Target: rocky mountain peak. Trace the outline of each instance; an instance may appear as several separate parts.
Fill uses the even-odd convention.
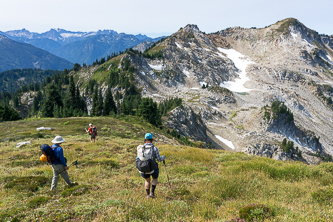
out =
[[[189,24],[184,27],[184,31],[189,32],[200,32],[200,30],[197,25],[193,24]]]
[[[6,36],[0,34],[0,39],[1,41],[7,38]]]

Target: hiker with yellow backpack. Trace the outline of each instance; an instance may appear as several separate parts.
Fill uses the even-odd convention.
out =
[[[137,168],[141,175],[145,180],[146,198],[152,197],[153,199],[155,196],[155,191],[158,181],[159,171],[158,164],[156,160],[160,162],[165,160],[164,154],[161,158],[159,151],[157,147],[153,145],[153,138],[151,133],[146,133],[145,136],[144,141],[144,145],[139,145],[137,148],[137,156],[135,161],[136,165]],[[152,178],[152,188],[150,193],[150,186],[151,176]]]
[[[45,144],[41,145],[40,148],[43,154],[40,158],[41,161],[46,162],[47,162],[52,165],[53,173],[53,175],[51,187],[51,191],[55,189],[57,186],[57,184],[59,177],[60,174],[67,184],[68,185],[73,186],[78,184],[70,181],[69,176],[67,171],[69,168],[69,166],[67,166],[66,159],[63,153],[63,149],[60,145],[66,140],[61,137],[62,136],[57,136],[50,142],[55,143],[50,147],[49,145]]]

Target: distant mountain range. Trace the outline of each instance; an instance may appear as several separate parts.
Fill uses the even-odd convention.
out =
[[[45,70],[47,69],[62,70],[66,68],[72,68],[74,64],[69,61],[54,55],[46,51],[29,44],[25,43],[18,42],[10,39],[5,36],[0,34],[0,72],[12,69],[31,68],[36,68]]]
[[[118,33],[112,30],[101,30],[94,32],[73,32],[62,29],[52,29],[43,33],[37,33],[31,32],[25,29],[20,30],[16,30],[4,32],[0,32],[0,34],[4,35],[11,39],[16,41],[30,44],[34,46],[45,50],[53,54],[68,60],[73,63],[83,63],[90,64],[96,60],[111,54],[113,52],[119,52],[143,42],[148,41],[156,41],[162,38],[151,38],[144,35],[131,35],[123,33]]]

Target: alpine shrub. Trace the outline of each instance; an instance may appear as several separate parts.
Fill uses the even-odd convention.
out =
[[[332,202],[333,198],[333,189],[331,188],[329,189],[320,189],[312,193],[311,194],[312,198],[318,202],[322,204],[328,204]]]
[[[33,199],[28,202],[27,207],[32,208],[36,208],[40,206],[41,205],[45,204],[50,198],[51,197],[40,196],[38,197],[37,197]]]
[[[90,191],[92,187],[87,185],[78,185],[80,186],[70,187],[68,188],[70,189],[65,189],[61,194],[62,197],[67,197],[72,195],[74,196],[78,196],[83,194],[90,193]]]
[[[12,188],[19,191],[29,191],[34,192],[38,190],[38,187],[42,186],[47,180],[47,178],[43,176],[28,176],[26,177],[20,177],[10,182],[5,185],[5,188]]]
[[[243,219],[239,218],[235,218],[233,219],[232,219],[229,221],[227,222],[247,222]]]
[[[245,220],[246,221],[263,221],[268,218],[274,216],[274,213],[272,209],[268,207],[263,204],[251,204],[241,208],[239,211],[240,218]]]

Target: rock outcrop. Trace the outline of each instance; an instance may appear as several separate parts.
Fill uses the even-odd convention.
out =
[[[190,106],[184,105],[185,106],[175,108],[163,119],[163,123],[168,127],[177,131],[180,135],[184,137],[185,136],[198,140],[206,142],[207,138],[206,127],[200,117],[194,113]]]

